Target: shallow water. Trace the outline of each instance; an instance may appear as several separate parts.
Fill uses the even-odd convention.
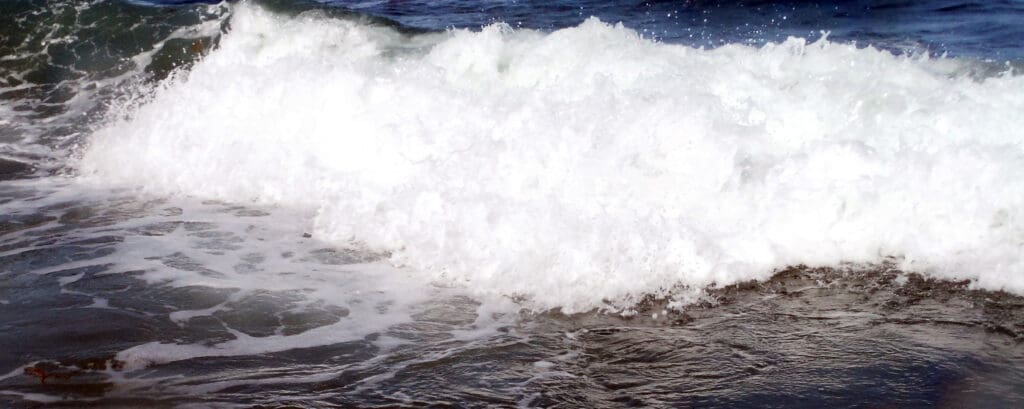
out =
[[[0,407],[482,407],[1016,407],[1024,398],[1024,155],[1023,10],[1018,2],[611,2],[285,2],[45,2],[21,0],[0,3]]]
[[[300,229],[267,226],[275,211],[220,203],[193,204],[189,212],[167,200],[143,200],[112,194],[115,198],[48,205],[4,221],[2,301],[2,384],[4,405],[91,405],[133,407],[240,405],[475,406],[485,404],[534,407],[623,406],[812,407],[824,404],[848,407],[1014,406],[1024,390],[1024,299],[1004,293],[968,290],[965,283],[929,280],[888,268],[789,269],[766,282],[724,287],[685,307],[670,309],[664,300],[646,299],[632,315],[538,313],[486,307],[455,289],[424,286],[430,295],[399,305],[386,277],[362,277],[360,287],[377,293],[320,298],[312,289],[291,290],[269,283],[258,256],[233,266],[233,271],[260,279],[250,289],[220,288],[217,281],[232,282],[209,261],[197,263],[187,255],[195,251],[217,259],[261,246],[248,241],[274,240],[272,248],[291,253],[295,272],[274,272],[277,281],[310,270],[323,285],[352,290],[357,272],[378,255],[338,251],[304,237]],[[144,271],[128,271],[103,262],[112,259],[151,259],[180,279],[208,280],[205,286],[179,282],[153,282]],[[390,324],[360,332],[358,322],[325,333],[309,347],[292,337],[349,320],[392,320]],[[46,193],[29,189],[5,189],[5,197],[26,202]],[[220,347],[201,351],[181,351],[169,346],[138,350],[155,342]],[[268,345],[256,342],[233,351],[226,346],[234,340],[283,336]],[[224,213],[246,226],[243,236],[225,232]],[[145,239],[130,257],[116,255],[121,245]],[[346,284],[329,283],[328,275],[348,275]],[[180,233],[189,239],[162,240]]]

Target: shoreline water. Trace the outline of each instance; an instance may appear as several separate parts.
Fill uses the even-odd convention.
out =
[[[850,270],[790,268],[765,281],[743,283],[710,290],[694,304],[670,307],[668,300],[650,298],[639,303],[634,314],[525,312],[475,337],[436,336],[472,329],[482,313],[479,302],[463,297],[436,300],[406,323],[381,333],[414,343],[381,342],[376,338],[268,353],[200,357],[127,369],[113,354],[127,345],[189,334],[197,342],[225,342],[237,331],[262,337],[290,327],[293,334],[330,323],[321,319],[348,313],[328,305],[310,309],[288,321],[272,310],[288,307],[288,293],[267,292],[223,309],[231,314],[181,316],[177,322],[148,312],[136,300],[152,293],[189,311],[223,300],[226,292],[198,287],[161,288],[136,282],[132,273],[100,275],[101,266],[37,276],[33,291],[46,291],[42,281],[61,288],[62,297],[26,296],[8,284],[2,289],[4,323],[51,323],[50,336],[16,341],[6,336],[7,354],[46,357],[29,363],[9,355],[3,366],[11,371],[0,379],[8,404],[19,406],[30,401],[108,406],[207,404],[225,403],[272,404],[280,393],[308,394],[326,381],[338,390],[322,401],[309,394],[307,403],[415,404],[473,402],[488,387],[491,403],[541,406],[585,402],[598,406],[627,402],[655,406],[672,404],[751,405],[761,399],[788,406],[806,399],[831,399],[841,406],[865,400],[904,405],[959,403],[1007,404],[1023,397],[1007,393],[1024,358],[1024,298],[1003,293],[969,289],[967,283],[929,279],[889,268]],[[410,391],[404,398],[375,394],[399,386]],[[183,394],[215,379],[202,397]],[[121,307],[126,303],[140,308],[128,322]],[[53,254],[38,251],[24,262],[53,258]],[[260,381],[267,372],[283,377],[267,384]],[[463,376],[491,379],[485,388]],[[430,382],[436,391],[419,390],[415,382]],[[216,328],[215,320],[230,324],[234,329]],[[55,245],[51,252],[67,252],[69,246]],[[73,319],[77,316],[92,317],[88,324]],[[873,371],[892,372],[878,379]],[[105,297],[101,306],[94,297]]]

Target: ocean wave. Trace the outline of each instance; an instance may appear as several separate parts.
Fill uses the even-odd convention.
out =
[[[978,78],[967,60],[894,55],[887,51],[821,39],[813,42],[798,38],[759,47],[728,45],[709,50],[654,42],[625,27],[590,19],[576,27],[545,33],[495,24],[480,29],[416,34],[314,11],[287,16],[244,2],[236,7],[218,46],[186,71],[170,76],[143,104],[128,104],[90,138],[76,167],[84,183],[139,187],[150,192],[315,209],[315,236],[340,246],[363,246],[391,253],[390,262],[484,294],[513,296],[535,309],[561,308],[565,312],[629,305],[645,294],[668,295],[766,277],[785,266],[896,262],[900,268],[943,278],[971,279],[976,287],[1024,293],[1024,137],[1024,77],[1008,72]]]

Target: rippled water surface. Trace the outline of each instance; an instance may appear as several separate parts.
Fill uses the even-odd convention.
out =
[[[799,268],[783,271],[767,282],[745,284],[712,291],[696,303],[671,312],[663,301],[645,300],[631,316],[597,313],[574,314],[491,311],[456,289],[432,287],[419,301],[396,306],[381,287],[376,295],[352,293],[324,301],[310,301],[312,290],[277,289],[264,281],[245,289],[219,287],[215,262],[198,263],[188,256],[195,252],[233,260],[232,274],[254,275],[259,280],[286,280],[312,270],[323,284],[353,274],[379,255],[334,250],[304,236],[300,228],[273,225],[274,211],[213,202],[177,204],[167,199],[142,200],[113,193],[108,198],[47,205],[3,219],[2,354],[4,405],[84,405],[155,407],[187,404],[412,406],[433,405],[566,406],[816,406],[824,402],[838,406],[1011,406],[1022,399],[1024,358],[1024,300],[1007,294],[967,290],[962,284],[930,280],[884,268],[867,271]],[[270,348],[266,353],[198,357],[128,369],[122,351],[151,342],[215,345],[233,340],[298,334],[348,321],[388,317],[384,310],[402,308],[409,319],[354,338],[307,347]],[[146,243],[129,256],[147,260],[176,275],[185,274],[208,285],[164,282],[106,264],[128,242]],[[271,240],[272,248],[289,254],[293,272],[265,272],[261,256],[245,254]],[[37,200],[45,191],[7,186],[3,191],[7,204]],[[374,312],[363,311],[362,303],[371,303]]]

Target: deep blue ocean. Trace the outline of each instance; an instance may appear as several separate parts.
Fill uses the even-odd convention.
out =
[[[451,28],[477,28],[495,22],[504,22],[516,27],[553,30],[577,25],[590,15],[611,23],[620,22],[654,40],[700,47],[712,47],[733,43],[757,45],[784,40],[791,36],[813,39],[829,32],[829,39],[879,47],[901,52],[970,57],[995,60],[1021,60],[1024,40],[1024,4],[1017,1],[988,1],[974,2],[952,1],[699,1],[503,1],[488,2],[458,1],[324,1],[327,5],[387,18],[406,26],[430,30]]]

